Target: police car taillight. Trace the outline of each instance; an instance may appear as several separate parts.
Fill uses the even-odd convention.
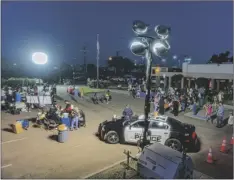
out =
[[[193,132],[192,135],[192,139],[195,139],[197,136],[196,132]]]

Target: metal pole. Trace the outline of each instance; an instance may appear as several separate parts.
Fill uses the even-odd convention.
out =
[[[97,89],[99,86],[99,55],[100,51],[99,38],[99,34],[97,34]]]
[[[84,67],[85,73],[87,73],[87,69],[86,58],[86,47],[84,47]]]
[[[147,140],[147,136],[149,123],[148,119],[150,111],[150,98],[151,82],[151,76],[152,60],[152,55],[150,51],[148,50],[145,57],[147,61],[146,64],[146,82],[147,94],[145,98],[145,105],[144,109],[145,117],[145,126],[143,136],[143,144],[142,148],[148,144]]]
[[[85,45],[81,51],[83,52],[84,58],[84,73],[87,73],[87,67],[86,60],[86,56],[87,50]]]

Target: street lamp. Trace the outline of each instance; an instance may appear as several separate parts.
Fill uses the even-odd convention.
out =
[[[130,49],[133,54],[139,56],[145,57],[146,61],[147,61],[146,66],[146,80],[147,94],[145,98],[145,105],[144,109],[145,117],[145,125],[143,137],[142,148],[148,144],[147,137],[148,128],[149,124],[148,118],[150,111],[150,101],[151,79],[152,58],[152,54],[153,54],[157,57],[161,57],[165,55],[169,51],[170,47],[170,46],[167,40],[169,38],[170,32],[171,31],[169,27],[165,26],[159,25],[154,28],[156,35],[155,37],[149,36],[147,34],[149,27],[150,26],[141,21],[137,20],[133,22],[133,26],[132,29],[136,36],[132,42],[130,46]]]

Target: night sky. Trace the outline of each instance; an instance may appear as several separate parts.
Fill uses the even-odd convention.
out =
[[[233,2],[2,2],[2,56],[9,61],[15,62],[19,61],[31,63],[31,56],[34,51],[42,51],[47,53],[49,58],[49,64],[55,64],[60,61],[64,60],[73,64],[83,64],[83,57],[80,50],[86,43],[88,51],[87,59],[89,63],[96,63],[96,34],[100,33],[100,46],[101,50],[100,59],[102,65],[104,65],[109,56],[115,55],[117,50],[120,50],[120,54],[134,60],[138,60],[141,58],[132,55],[128,47],[131,40],[134,36],[131,28],[133,20],[142,20],[154,26],[158,24],[168,25],[172,28],[172,32],[170,40],[171,44],[171,54],[184,55],[191,55],[194,63],[206,63],[212,54],[228,50],[233,54]],[[170,57],[168,57],[168,62],[173,63]]]

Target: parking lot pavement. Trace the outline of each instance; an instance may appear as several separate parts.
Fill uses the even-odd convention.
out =
[[[120,115],[125,105],[130,104],[135,112],[139,114],[143,113],[143,109],[144,101],[139,99],[133,99],[126,95],[121,95],[113,93],[113,101],[109,104],[94,105],[86,100],[77,99],[75,103],[74,98],[66,93],[66,86],[57,89],[59,97],[57,103],[63,103],[64,99],[71,100],[73,104],[78,106],[83,109],[86,114],[87,120],[87,127],[79,129],[78,131],[69,132],[69,140],[65,143],[57,143],[54,138],[58,131],[47,131],[31,127],[29,130],[17,135],[6,131],[2,131],[2,178],[81,178],[115,163],[125,158],[123,153],[124,149],[128,149],[135,155],[138,151],[137,147],[128,145],[111,145],[100,141],[92,134],[96,132],[99,123],[110,118],[114,114]],[[195,168],[203,173],[216,178],[232,178],[232,166],[233,158],[232,153],[220,155],[219,149],[223,136],[230,137],[233,131],[228,127],[218,129],[210,124],[181,116],[177,117],[182,121],[194,124],[198,135],[201,139],[202,145],[200,152],[190,154],[195,164]],[[218,160],[215,165],[206,164],[205,160],[207,156],[209,146],[212,146],[215,154]],[[2,128],[7,128],[9,123],[14,122],[16,118],[24,118],[22,117],[7,115],[7,119],[2,112]],[[25,116],[30,116],[26,114]]]

